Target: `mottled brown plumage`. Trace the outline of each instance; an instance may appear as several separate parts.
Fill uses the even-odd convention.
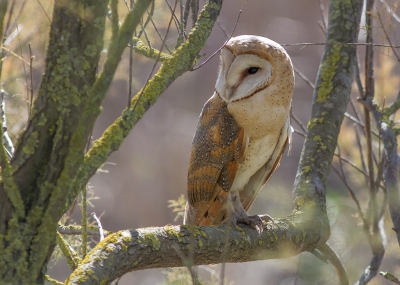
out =
[[[218,224],[225,220],[232,223],[241,222],[253,225],[262,230],[262,224],[258,216],[248,216],[247,211],[253,202],[257,194],[278,166],[285,148],[291,138],[291,130],[289,113],[294,84],[294,76],[290,58],[282,47],[269,39],[253,36],[240,36],[231,39],[221,51],[221,66],[214,94],[205,105],[200,116],[196,133],[193,140],[188,175],[188,201],[184,220],[184,224],[203,225]]]

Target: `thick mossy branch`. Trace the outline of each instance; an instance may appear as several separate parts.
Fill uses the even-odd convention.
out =
[[[106,129],[101,138],[94,142],[93,146],[85,156],[85,160],[75,181],[74,190],[78,191],[105,161],[111,153],[119,148],[125,138],[138,121],[151,106],[155,103],[157,99],[174,80],[185,72],[191,69],[201,49],[205,44],[209,36],[221,8],[222,0],[210,0],[205,5],[199,16],[195,26],[191,31],[187,41],[182,44],[173,52],[169,58],[165,60],[158,71],[148,83],[143,90],[139,91],[132,100],[131,108],[124,111],[122,116],[118,118],[113,124]],[[73,196],[68,202],[72,203]]]
[[[110,45],[107,57],[102,70],[91,88],[88,101],[82,115],[68,151],[68,156],[65,163],[65,167],[59,177],[56,188],[61,190],[59,191],[65,195],[60,199],[63,201],[67,200],[62,210],[65,211],[70,205],[84,185],[81,186],[77,189],[73,188],[73,181],[78,171],[78,166],[82,164],[83,160],[82,154],[88,138],[101,109],[101,103],[104,98],[110,86],[123,52],[132,36],[134,30],[140,22],[140,20],[151,2],[151,0],[142,0],[136,2],[134,8],[125,18],[122,24]],[[57,210],[55,207],[53,210]]]
[[[102,51],[107,5],[108,1],[91,0],[77,1],[56,0],[54,4],[45,64],[46,71],[42,77],[36,99],[26,129],[21,135],[13,158],[11,162],[14,180],[17,186],[13,195],[19,194],[22,198],[26,216],[18,221],[14,218],[15,210],[5,191],[5,183],[0,183],[0,249],[5,248],[0,255],[0,280],[8,284],[39,284],[43,282],[47,264],[55,245],[56,239],[55,229],[58,221],[64,212],[65,198],[66,193],[55,188],[68,156],[68,148],[88,98],[90,89],[95,80],[101,49]],[[83,151],[79,155],[83,161]]]
[[[311,250],[319,240],[318,227],[313,230],[304,230],[303,218],[312,219],[313,215],[297,214],[284,219],[276,219],[274,224],[264,224],[264,231],[260,234],[252,227],[239,225],[235,227],[219,226],[200,227],[190,226],[173,226],[169,225],[159,228],[149,228],[121,231],[111,235],[101,242],[92,250],[68,279],[66,284],[99,284],[99,279],[106,284],[130,271],[152,268],[159,268],[183,266],[188,263],[196,265],[227,262],[244,262],[289,257],[306,250]],[[188,258],[183,261],[182,256]]]
[[[317,78],[316,88],[313,97],[312,116],[308,126],[308,131],[296,177],[294,191],[294,208],[301,208],[303,204],[312,201],[325,208],[326,182],[330,171],[330,167],[347,104],[349,100],[353,75],[353,63],[356,57],[356,46],[336,45],[326,45]],[[330,43],[339,42],[357,42],[363,0],[332,0],[330,4],[328,29],[326,42]]]

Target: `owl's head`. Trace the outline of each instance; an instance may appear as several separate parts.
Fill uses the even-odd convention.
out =
[[[289,89],[290,97],[293,90],[293,68],[289,57],[285,50],[277,43],[264,37],[249,35],[241,35],[243,36],[234,37],[230,39],[221,51],[221,60],[220,69],[216,85],[216,90],[218,94],[225,102],[229,103],[248,98],[259,92],[268,88],[273,84],[277,84],[283,86],[287,80]],[[283,82],[281,84],[277,81]]]

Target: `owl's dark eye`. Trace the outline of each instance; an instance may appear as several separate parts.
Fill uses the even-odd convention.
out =
[[[254,74],[258,72],[259,68],[257,67],[249,67],[251,68],[247,69],[247,74]]]

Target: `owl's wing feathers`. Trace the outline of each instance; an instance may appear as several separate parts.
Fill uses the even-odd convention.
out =
[[[185,224],[206,225],[212,224],[220,212],[234,179],[239,166],[239,162],[242,161],[245,148],[245,136],[244,129],[239,127],[229,113],[225,102],[216,95],[213,95],[205,105],[200,116],[196,133],[193,140],[188,173],[188,203],[186,209]]]
[[[240,196],[243,207],[247,212],[258,193],[272,175],[279,165],[281,158],[288,143],[289,145],[288,155],[291,151],[292,135],[292,128],[290,124],[290,115],[289,115],[283,127],[277,143],[273,152],[270,158],[250,179],[244,190],[240,192]]]

